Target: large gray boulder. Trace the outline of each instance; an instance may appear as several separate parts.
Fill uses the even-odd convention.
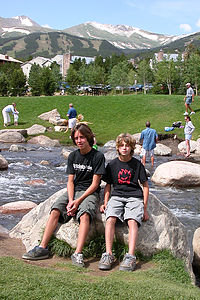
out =
[[[159,185],[164,186],[188,187],[200,186],[200,165],[186,161],[172,161],[160,165],[157,167],[151,179],[153,182]]]
[[[192,277],[193,275],[191,265],[193,257],[192,242],[186,229],[182,223],[171,213],[169,209],[158,200],[154,195],[150,194],[148,210],[150,219],[142,225],[139,230],[139,236],[137,244],[137,250],[139,250],[145,255],[150,255],[162,249],[170,249],[175,256],[183,258]],[[40,240],[48,218],[51,205],[59,198],[64,197],[66,200],[67,194],[67,189],[66,188],[57,192],[44,202],[40,204],[23,217],[21,221],[11,230],[9,234],[11,238],[20,238],[28,251],[34,246],[37,245],[39,240]],[[59,239],[66,241],[71,247],[76,248],[79,224],[72,218],[68,223],[59,226],[55,232],[55,236]],[[92,224],[88,238],[89,240],[96,231],[104,234],[105,230],[105,215],[97,211],[95,222]],[[120,240],[128,244],[128,230],[126,224],[122,224],[116,227],[116,237]]]
[[[46,136],[40,135],[41,136],[37,136],[30,139],[27,143],[32,144],[38,144],[45,147],[59,147],[60,145],[59,141],[57,140],[53,140]]]
[[[1,155],[0,156],[0,170],[4,170],[8,169],[8,163],[6,159]]]
[[[27,129],[27,133],[28,135],[32,135],[41,134],[46,132],[46,127],[42,126],[43,125],[34,124],[34,125],[28,128]]]
[[[180,143],[179,142],[178,147],[179,151],[183,153],[187,153],[186,146],[186,142],[184,141]],[[197,146],[197,142],[193,140],[190,140],[190,151],[191,153],[195,152]]]
[[[56,118],[60,119],[60,115],[58,111],[56,110],[58,109],[54,109],[48,112],[43,113],[37,117],[39,118],[46,121],[49,121],[50,118]]]
[[[25,129],[2,129],[1,131],[0,129],[0,134],[8,132],[15,132],[13,133],[17,132],[24,136],[25,137],[27,137],[27,130]]]
[[[193,262],[195,266],[199,268],[200,266],[200,227],[196,229],[194,233],[193,240],[193,244],[194,256],[194,260]]]
[[[160,156],[168,156],[172,155],[172,151],[171,148],[168,147],[168,146],[158,143],[157,145],[156,143],[156,148],[154,150],[154,154]]]
[[[8,132],[1,133],[0,136],[0,142],[5,143],[24,143],[25,141],[25,140],[24,136],[20,133],[16,131],[15,132],[13,131],[6,131]]]

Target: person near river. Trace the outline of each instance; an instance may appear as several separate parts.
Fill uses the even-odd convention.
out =
[[[79,124],[72,130],[72,134],[71,136],[74,144],[79,148],[72,152],[71,152],[68,158],[67,172],[68,174],[67,193],[68,197],[62,197],[55,202],[51,208],[50,215],[40,244],[22,256],[23,259],[32,260],[38,260],[48,258],[50,257],[50,253],[48,249],[48,244],[52,235],[56,228],[58,223],[66,223],[71,217],[75,217],[79,224],[79,229],[77,243],[75,251],[72,255],[71,258],[73,264],[82,267],[86,266],[84,264],[82,250],[88,234],[91,222],[95,216],[98,203],[101,177],[105,172],[105,158],[103,154],[93,148],[94,138],[92,130],[85,124]]]
[[[11,105],[8,105],[3,108],[2,112],[4,123],[4,127],[5,127],[9,126],[11,122],[10,115],[11,114],[15,116],[16,108],[16,103],[13,102]]]
[[[190,141],[192,137],[192,134],[195,129],[195,126],[192,124],[191,119],[187,114],[185,117],[185,119],[186,123],[184,129],[185,138],[186,146],[186,153],[185,157],[189,157],[190,155]]]
[[[112,249],[115,231],[115,226],[117,221],[126,222],[129,228],[129,248],[128,253],[126,253],[120,265],[119,270],[124,271],[133,271],[136,265],[135,248],[138,235],[138,228],[141,224],[142,220],[146,221],[148,218],[147,206],[149,191],[148,181],[145,169],[140,161],[133,157],[136,142],[130,134],[126,133],[118,136],[116,140],[116,148],[119,156],[107,164],[106,173],[103,179],[106,183],[104,194],[104,204],[100,207],[100,211],[106,214],[105,239],[106,241],[106,252],[102,254],[101,260],[99,262],[99,269],[104,270],[110,270],[115,260]],[[113,185],[113,189],[111,193],[111,185]],[[140,185],[140,183],[143,187],[143,190]]]
[[[71,131],[71,133],[76,124],[76,120],[77,112],[75,108],[74,108],[72,103],[69,104],[69,109],[67,113],[68,121],[68,127]]]
[[[140,142],[144,142],[143,143],[141,154],[141,158],[142,157],[141,161],[145,167],[146,157],[149,155],[151,158],[151,164],[153,168],[154,162],[154,149],[156,146],[156,142],[158,141],[158,137],[157,133],[155,129],[150,128],[151,123],[148,121],[146,123],[146,129],[145,129],[141,132],[140,141]]]

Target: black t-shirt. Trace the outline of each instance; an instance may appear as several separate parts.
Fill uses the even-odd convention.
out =
[[[68,158],[67,173],[67,174],[71,174],[75,175],[74,179],[74,183],[75,191],[85,191],[92,184],[93,176],[94,174],[98,175],[102,175],[105,174],[105,159],[104,154],[92,148],[91,151],[84,155],[81,154],[79,149],[76,150],[71,153],[70,154]]]
[[[123,162],[118,159],[120,158],[116,158],[109,163],[108,164],[106,168],[106,174],[102,179],[108,183],[113,185],[113,190],[111,194],[111,196],[119,196],[127,198],[132,197],[143,198],[143,193],[142,189],[139,184],[139,182],[142,183],[146,182],[148,180],[145,169],[141,162],[135,158],[133,156],[130,161],[126,162]]]

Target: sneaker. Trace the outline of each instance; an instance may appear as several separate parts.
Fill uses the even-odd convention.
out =
[[[190,114],[191,115],[196,113],[194,112],[193,110]]]
[[[182,115],[186,115],[184,116],[188,115],[188,112],[186,112]]]
[[[99,262],[99,269],[102,270],[110,270],[112,266],[113,262],[114,264],[114,259],[115,259],[113,255],[111,255],[108,253],[103,253],[101,258]]]
[[[133,255],[126,253],[123,259],[123,260],[120,265],[119,270],[124,271],[134,271],[136,264],[136,257]]]
[[[48,249],[47,248],[43,248],[39,246],[34,247],[32,250],[31,250],[24,254],[23,254],[22,258],[24,259],[31,260],[39,260],[46,259],[50,257],[50,253]]]
[[[83,259],[83,254],[81,253],[75,253],[71,255],[72,264],[80,267],[85,267],[85,265]]]

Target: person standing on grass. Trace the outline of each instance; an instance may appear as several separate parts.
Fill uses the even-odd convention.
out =
[[[72,254],[71,259],[73,264],[82,267],[86,266],[84,264],[82,250],[89,231],[90,224],[95,216],[99,198],[101,176],[105,173],[105,159],[103,153],[100,152],[92,148],[94,141],[94,135],[90,128],[85,124],[79,124],[72,130],[72,139],[74,144],[78,146],[78,149],[69,154],[67,170],[68,175],[67,192],[68,198],[62,197],[55,202],[51,208],[50,215],[40,244],[22,256],[23,259],[32,260],[37,260],[49,258],[50,254],[47,247],[51,237],[56,228],[58,223],[66,223],[73,215],[79,223],[79,230],[77,244],[74,254]]]
[[[189,116],[185,116],[185,119],[186,123],[184,129],[185,138],[186,146],[186,153],[185,157],[189,157],[190,155],[190,141],[192,137],[192,134],[195,129],[194,125],[192,124],[191,119]]]
[[[140,141],[141,142],[143,142],[143,145],[141,155],[142,159],[141,160],[142,163],[145,167],[146,157],[149,155],[151,158],[151,164],[153,168],[154,162],[154,148],[156,147],[156,143],[158,140],[158,136],[155,129],[150,128],[150,123],[148,120],[146,123],[146,129],[145,129],[141,132]]]
[[[76,120],[77,112],[75,108],[74,108],[72,103],[69,104],[69,109],[67,113],[67,116],[69,120],[68,121],[68,128],[71,129],[71,133],[76,124]]]
[[[11,105],[7,105],[7,106],[3,108],[2,112],[4,123],[4,127],[5,127],[9,126],[11,121],[10,116],[10,114],[13,114],[14,116],[16,108],[16,103],[12,103]]]
[[[182,115],[188,115],[188,108],[191,111],[190,115],[195,114],[195,113],[190,106],[193,101],[194,103],[194,92],[192,88],[190,83],[187,83],[186,85],[187,89],[187,92],[185,97],[184,98],[186,110],[184,114]]]
[[[117,221],[126,222],[129,228],[129,251],[124,257],[120,265],[119,270],[124,271],[133,271],[136,265],[135,248],[138,235],[138,228],[141,224],[142,220],[144,221],[148,220],[147,205],[149,193],[149,189],[146,172],[144,167],[140,161],[133,157],[135,146],[135,141],[131,135],[127,133],[118,135],[116,142],[116,148],[118,153],[118,157],[111,161],[106,168],[106,173],[103,179],[106,183],[104,194],[104,204],[100,206],[100,211],[106,214],[105,239],[106,241],[106,252],[102,254],[101,260],[99,262],[99,270],[107,270],[111,269],[115,259],[112,253],[112,248],[115,231],[115,226]],[[111,193],[111,185],[113,185],[113,190]],[[141,185],[143,185],[143,189],[142,191]]]

